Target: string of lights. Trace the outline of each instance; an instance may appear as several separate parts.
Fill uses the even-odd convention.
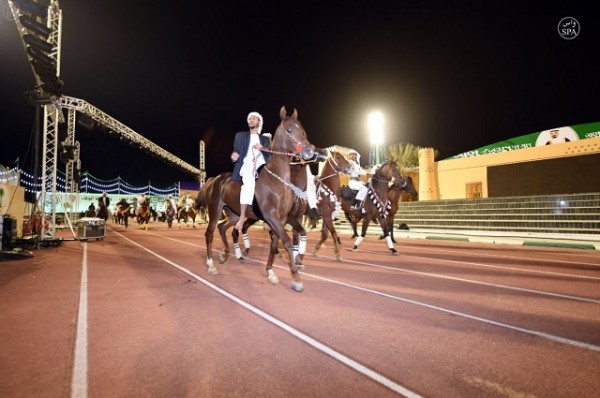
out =
[[[120,176],[114,179],[106,181],[98,178],[88,173],[84,173],[81,179],[80,190],[81,193],[101,193],[105,192],[110,194],[137,195],[143,193],[160,196],[169,195],[173,195],[177,196],[179,193],[179,184],[177,183],[167,187],[159,187],[153,186],[150,182],[144,186],[135,186],[124,180]],[[39,193],[41,189],[42,183],[41,176],[34,182],[34,176],[26,171],[17,167],[10,170],[0,170],[0,182],[15,185],[19,185],[25,188],[26,193]],[[60,170],[57,176],[57,192],[67,192],[66,187],[66,179],[64,174]]]

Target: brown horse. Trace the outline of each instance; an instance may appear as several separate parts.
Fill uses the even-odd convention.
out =
[[[165,211],[165,216],[167,224],[169,229],[173,229],[172,228],[173,221],[176,215],[176,209],[172,206],[173,205],[169,202]]]
[[[341,262],[340,247],[340,239],[335,228],[333,219],[341,212],[341,201],[339,197],[340,185],[339,173],[349,173],[352,167],[350,163],[341,152],[329,150],[329,154],[316,183],[317,191],[317,206],[323,221],[322,226],[320,239],[315,246],[314,256],[318,255],[318,251],[329,235],[331,234],[334,244],[334,250],[337,260]]]
[[[271,152],[271,157],[258,176],[255,191],[255,200],[256,208],[248,208],[247,219],[259,219],[257,212],[262,214],[262,218],[272,231],[271,245],[266,267],[268,280],[272,283],[277,284],[279,280],[272,267],[279,239],[281,240],[289,258],[289,265],[293,280],[291,288],[297,291],[303,291],[303,284],[298,271],[298,266],[294,263],[291,240],[284,228],[288,217],[294,205],[294,196],[304,194],[300,189],[291,183],[290,158],[309,159],[314,156],[314,147],[307,139],[306,132],[298,120],[298,114],[296,110],[288,118],[285,107],[281,107],[280,112],[281,122],[277,128],[270,148],[265,150]],[[240,181],[233,181],[230,173],[224,173],[215,177],[213,182],[207,187],[206,198],[209,222],[205,234],[207,249],[207,259],[206,263],[209,273],[214,274],[218,272],[214,264],[212,256],[212,243],[215,228],[225,206],[232,210],[235,215],[239,215],[240,209],[239,197],[241,185]]]
[[[133,216],[131,205],[124,199],[122,199],[116,204],[114,213],[115,221],[118,224],[123,223],[127,229],[128,226],[128,219]]]
[[[98,208],[97,217],[106,221],[107,220],[109,216],[109,212],[107,206],[101,201],[99,201]]]
[[[141,226],[145,226],[146,231],[147,230],[151,215],[150,207],[149,204],[148,199],[146,199],[140,204],[140,208],[137,210],[136,215],[137,223]]]
[[[177,213],[177,222],[181,224],[181,219],[186,225],[189,217],[192,221],[192,228],[196,228],[195,224],[196,220],[197,212],[193,207],[194,206],[189,206],[186,211],[186,207],[185,205],[180,208],[179,209]],[[179,224],[178,229],[180,226]]]
[[[399,207],[402,192],[408,193],[414,199],[418,198],[418,193],[415,188],[411,177],[407,176],[404,181],[395,181],[388,191],[388,199],[391,203],[391,207],[388,219],[388,232],[393,243],[396,243],[393,235],[395,218],[397,212]],[[353,225],[354,231],[356,234],[356,225]],[[383,234],[379,239],[386,239]]]
[[[376,219],[379,223],[383,232],[383,236],[386,241],[388,248],[394,256],[398,254],[389,235],[388,220],[389,214],[392,206],[388,196],[389,184],[398,181],[403,181],[406,179],[401,174],[396,162],[389,160],[376,170],[369,184],[367,196],[361,205],[361,208],[356,210],[351,208],[352,201],[343,196],[342,207],[348,219],[362,219],[362,228],[360,236],[356,237],[352,251],[357,251],[360,244],[366,235],[367,230],[370,222]]]
[[[398,210],[400,199],[403,192],[410,194],[413,199],[418,197],[418,193],[415,188],[411,176],[405,177],[401,174],[401,180],[395,180],[388,190],[388,199],[390,202],[391,206],[388,217],[388,233],[393,243],[396,243],[393,233],[395,216]],[[347,218],[351,225],[353,232],[352,238],[358,237],[357,226],[362,217],[361,215],[354,215]],[[381,235],[379,239],[385,239],[385,235]],[[378,218],[376,217],[371,221],[374,221]]]

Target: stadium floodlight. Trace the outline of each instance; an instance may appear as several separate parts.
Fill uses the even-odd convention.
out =
[[[384,141],[384,117],[382,112],[378,111],[374,111],[369,113],[367,119],[367,126],[369,131],[370,137],[370,145],[375,149],[374,155],[375,159],[374,163],[377,164],[382,162],[382,154],[381,152]]]

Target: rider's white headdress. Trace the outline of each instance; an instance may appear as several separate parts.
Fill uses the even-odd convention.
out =
[[[250,112],[247,117],[247,121],[249,121],[250,117],[254,116],[258,118],[260,122],[260,124],[258,128],[258,134],[260,134],[262,130],[263,124],[263,118],[261,114],[257,112]]]

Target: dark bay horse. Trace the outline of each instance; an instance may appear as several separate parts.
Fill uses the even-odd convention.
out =
[[[173,228],[172,227],[173,221],[175,217],[177,212],[175,208],[173,207],[171,203],[168,203],[165,213],[166,221],[169,229]]]
[[[256,182],[255,195],[256,209],[249,207],[246,214],[248,219],[258,219],[256,212],[262,213],[262,218],[272,231],[271,245],[266,265],[267,277],[271,283],[278,284],[279,280],[272,267],[279,240],[281,240],[289,258],[289,265],[293,280],[291,287],[297,291],[303,291],[304,287],[298,271],[298,266],[294,263],[291,240],[284,228],[294,204],[295,195],[303,195],[302,191],[291,183],[290,158],[310,160],[314,155],[314,147],[308,140],[304,129],[298,120],[298,114],[295,109],[291,116],[287,116],[286,110],[283,106],[280,110],[281,122],[275,132],[273,140],[269,149],[271,157],[260,173]],[[207,249],[207,259],[206,263],[209,273],[214,274],[218,272],[214,264],[212,256],[212,244],[215,228],[226,205],[235,215],[239,215],[240,209],[240,194],[241,182],[232,180],[231,173],[224,173],[215,177],[212,183],[206,189],[206,200],[209,222],[205,234]]]
[[[393,160],[389,160],[376,170],[369,184],[367,196],[363,202],[360,210],[351,209],[351,200],[343,198],[342,203],[342,207],[349,220],[353,218],[358,219],[362,219],[362,227],[360,236],[356,237],[353,248],[355,252],[366,235],[367,230],[370,222],[376,219],[379,223],[383,232],[383,237],[386,241],[388,248],[394,256],[398,254],[389,235],[388,219],[392,206],[388,196],[389,185],[395,182],[404,181],[406,178],[401,175],[398,165]]]
[[[150,206],[147,198],[140,205],[140,207],[136,215],[137,222],[140,226],[144,226],[147,231],[151,215]]]
[[[186,211],[186,206],[184,205],[178,210],[177,215],[177,222],[181,224],[181,220],[183,220],[183,222],[187,224],[188,218],[192,220],[192,228],[196,228],[195,224],[196,220],[197,212],[193,207],[194,206],[189,206]],[[180,226],[179,224],[178,229]]]
[[[119,224],[123,223],[127,229],[128,226],[128,219],[134,216],[133,215],[131,205],[124,199],[122,199],[116,204],[114,213],[115,221],[118,225]]]
[[[100,200],[98,204],[98,208],[97,217],[106,221],[108,219],[109,215],[109,211],[107,206]]]
[[[341,201],[339,196],[340,186],[339,173],[349,173],[352,167],[350,163],[340,151],[330,151],[326,161],[316,182],[317,194],[317,207],[323,221],[321,231],[321,236],[315,247],[314,255],[318,255],[318,251],[329,235],[331,234],[334,244],[334,250],[337,260],[341,262],[340,247],[340,240],[333,221],[341,211]]]
[[[390,202],[391,206],[388,217],[388,233],[393,243],[396,243],[393,233],[394,227],[394,219],[399,207],[399,203],[403,192],[409,193],[413,199],[418,197],[418,193],[415,188],[411,176],[404,177],[401,173],[401,180],[395,180],[388,190],[388,199]],[[357,229],[358,222],[363,218],[361,214],[348,217],[347,218],[351,225],[353,232],[352,238],[359,237]],[[379,239],[385,239],[385,235],[381,235]],[[376,217],[372,220],[375,221]]]
[[[393,233],[394,229],[395,217],[399,207],[402,194],[404,192],[408,193],[414,199],[418,198],[418,193],[415,188],[411,177],[407,176],[404,181],[395,181],[388,191],[388,199],[391,203],[391,207],[388,219],[388,232],[393,243],[396,243]],[[354,231],[356,234],[356,225],[353,225]],[[386,239],[383,234],[379,239]]]

